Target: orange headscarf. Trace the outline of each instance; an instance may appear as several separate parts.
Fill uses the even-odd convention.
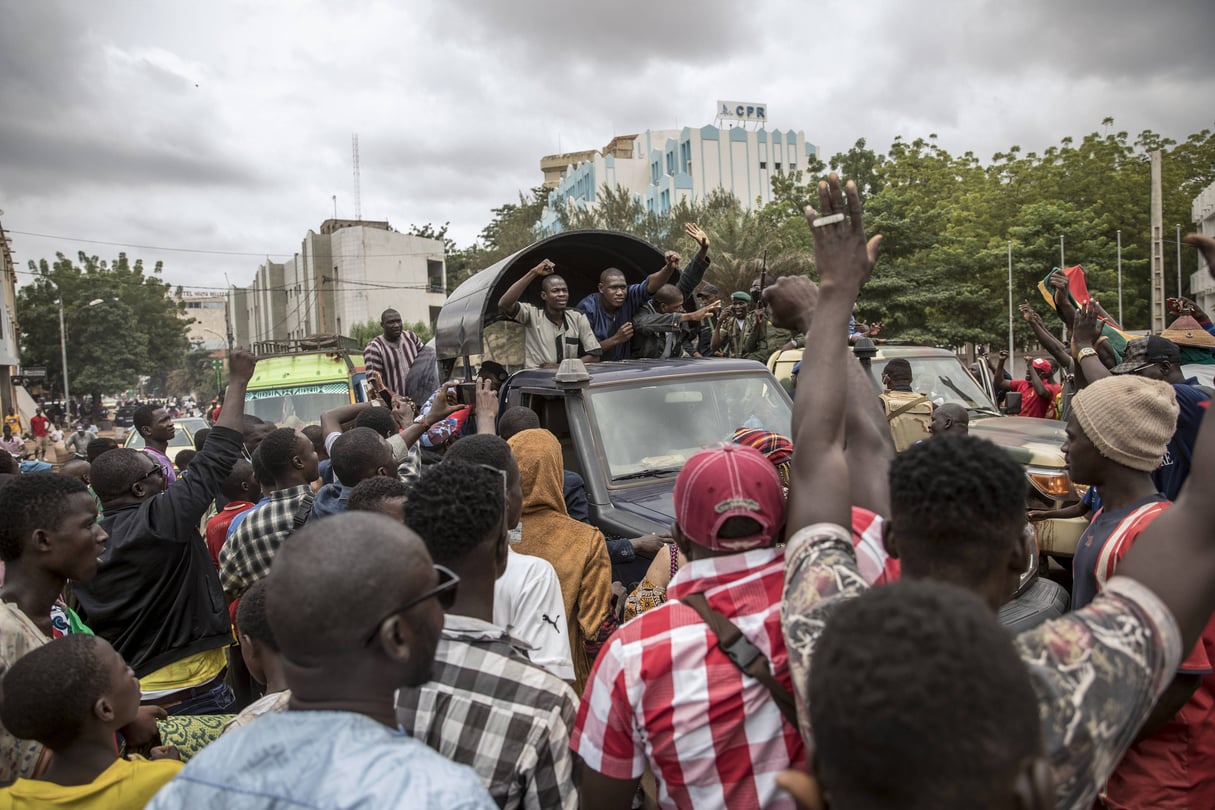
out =
[[[595,639],[611,608],[611,565],[604,536],[599,530],[569,517],[563,495],[563,467],[560,443],[552,433],[544,429],[528,429],[515,434],[508,442],[518,462],[523,489],[523,540],[515,546],[517,551],[543,558],[553,565],[561,584],[578,692],[586,681],[590,667],[584,648],[584,640]]]

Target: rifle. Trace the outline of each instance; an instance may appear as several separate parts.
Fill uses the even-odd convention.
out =
[[[761,273],[759,279],[759,300],[756,302],[757,308],[764,309],[763,296],[763,292],[766,286],[766,249],[762,256]]]

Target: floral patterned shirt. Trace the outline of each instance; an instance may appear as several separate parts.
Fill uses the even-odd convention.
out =
[[[1180,636],[1175,620],[1155,594],[1128,577],[1113,577],[1102,594],[1085,608],[1037,626],[1013,640],[1029,671],[1038,700],[1046,753],[1052,765],[1056,789],[1056,807],[1062,810],[1088,810],[1174,674],[1181,659]],[[859,572],[849,530],[832,524],[817,524],[798,531],[787,544],[785,585],[782,603],[782,622],[802,732],[807,741],[812,737],[806,703],[812,654],[827,620],[836,606],[863,593],[868,587]]]

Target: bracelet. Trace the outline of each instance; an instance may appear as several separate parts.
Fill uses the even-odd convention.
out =
[[[1100,335],[1094,343],[1094,347],[1101,345],[1102,342],[1108,342],[1109,338],[1104,335]]]

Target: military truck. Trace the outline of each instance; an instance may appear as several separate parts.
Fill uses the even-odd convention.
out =
[[[591,522],[611,536],[634,537],[649,532],[667,532],[674,518],[672,497],[675,478],[685,461],[704,445],[730,441],[737,427],[756,427],[789,435],[793,401],[766,366],[750,360],[677,359],[591,363],[568,361],[560,368],[517,370],[500,388],[501,407],[528,406],[561,442],[565,467],[580,474],[585,481]],[[547,238],[470,277],[453,294],[437,318],[435,353],[445,374],[468,375],[476,361],[492,359],[516,370],[522,363],[522,332],[515,324],[501,324],[496,302],[507,288],[543,258],[553,260],[569,286],[571,305],[595,290],[601,270],[617,266],[633,284],[663,265],[663,254],[657,248],[627,234],[602,231],[574,231]],[[1015,631],[1057,615],[1066,601],[1066,591],[1039,577],[1036,547],[1017,591],[1000,615]],[[539,305],[538,290],[530,288],[523,298]]]

